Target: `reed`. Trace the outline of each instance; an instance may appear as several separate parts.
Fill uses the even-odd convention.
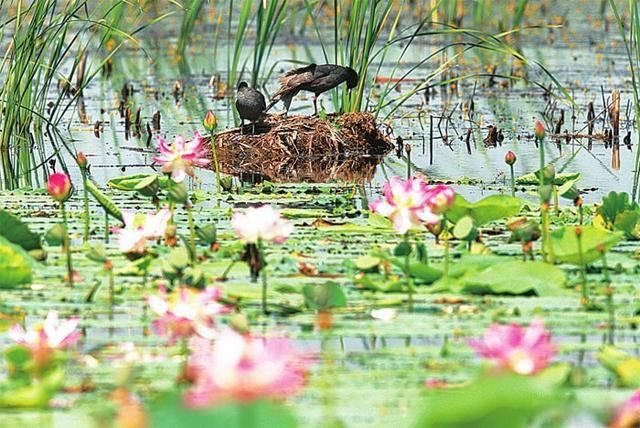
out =
[[[118,28],[127,0],[110,1],[107,8],[96,7],[88,0],[69,2],[61,2],[54,0],[39,0],[32,2],[22,0],[8,1],[0,0],[0,17],[10,17],[0,21],[0,33],[12,33],[10,43],[0,63],[0,73],[5,79],[0,91],[0,174],[3,189],[39,186],[49,174],[47,160],[56,157],[61,168],[66,171],[64,157],[60,155],[63,149],[74,157],[75,151],[68,142],[69,138],[61,133],[60,125],[70,109],[77,106],[85,88],[115,54],[125,41],[135,41],[133,35],[169,15],[162,15],[139,26],[132,33],[127,33]],[[89,62],[88,53],[95,44],[97,38],[100,42],[98,46],[111,45],[107,56],[98,58],[97,63]],[[44,139],[46,134],[50,137],[46,144]]]
[[[252,70],[251,77],[251,84],[255,87],[263,84],[269,77],[269,72],[261,72],[264,68],[265,59],[269,57],[276,39],[280,30],[287,19],[288,4],[288,0],[270,0],[259,2],[256,18],[256,29],[254,41]]]
[[[55,72],[69,50],[65,47],[67,34],[76,14],[80,11],[81,5],[67,5],[60,11],[55,0],[47,0],[26,4],[21,1],[17,1],[15,16],[0,24],[2,31],[12,25],[13,36],[0,66],[0,74],[6,75],[4,84],[0,89],[0,109],[3,113],[0,117],[0,155],[2,167],[2,180],[4,188],[11,189],[23,186],[30,187],[39,183],[38,178],[33,173],[33,167],[37,162],[32,148],[40,145],[35,142],[36,135],[41,136],[43,127],[48,120],[45,115],[45,108],[50,87],[55,86],[57,77],[64,91],[70,79],[61,76]],[[12,6],[3,3],[0,6],[0,10]]]
[[[176,49],[179,61],[179,63],[186,63],[186,49],[191,39],[193,31],[195,27],[195,23],[201,12],[205,4],[204,0],[191,0],[188,6],[185,7],[182,18],[179,36]]]
[[[628,9],[629,17],[628,32],[614,0],[609,0],[609,4],[614,14],[618,29],[623,41],[631,74],[631,90],[633,97],[634,113],[636,124],[636,129],[640,130],[640,89],[638,85],[638,72],[640,65],[640,20],[639,7],[637,2],[633,0],[628,0]],[[638,188],[640,180],[640,150],[636,150],[636,154],[634,162],[634,172],[632,184],[632,201],[638,200]],[[640,133],[638,136],[638,143],[640,146]]]
[[[252,9],[252,0],[241,0],[240,3],[238,16],[236,17],[234,13],[236,3],[234,0],[230,0],[228,11],[228,24],[227,31],[230,38],[233,33],[232,23],[236,19],[235,38],[234,43],[228,43],[227,60],[228,80],[230,88],[235,88],[239,82],[239,77],[243,72],[239,69],[243,48],[247,42],[248,34],[248,26]],[[236,115],[234,110],[234,116]]]
[[[359,85],[350,92],[343,88],[334,89],[334,104],[337,110],[342,112],[372,110],[377,117],[383,113],[386,121],[410,98],[431,86],[448,84],[458,80],[478,77],[484,73],[480,72],[452,78],[439,79],[464,55],[480,51],[489,52],[503,58],[512,58],[526,66],[539,68],[560,90],[566,99],[571,98],[559,82],[539,62],[528,59],[508,43],[508,38],[529,28],[521,26],[527,2],[521,0],[515,5],[516,15],[512,22],[517,28],[494,34],[471,28],[459,28],[455,25],[437,22],[439,18],[449,21],[462,21],[464,2],[437,0],[430,1],[430,9],[419,22],[400,30],[399,25],[402,15],[410,11],[408,3],[376,0],[353,0],[348,8],[343,1],[335,0],[331,3],[333,10],[333,49],[331,53],[320,28],[320,6],[310,0],[304,0],[308,18],[311,22],[321,46],[325,61],[349,66],[355,69],[360,77]],[[436,37],[445,38],[445,43],[431,52],[401,75],[396,75],[406,54],[414,49],[419,40],[430,40]],[[399,87],[404,80],[423,70],[426,63],[437,60],[450,51],[454,52],[427,76],[420,75],[420,83],[397,95]],[[394,63],[381,90],[373,93],[383,64]],[[481,2],[476,5],[475,15],[484,15],[490,5]],[[506,8],[506,2],[500,2],[502,8]]]
[[[288,0],[262,0],[258,2],[254,20],[255,24],[253,42],[250,55],[243,55],[250,42],[249,36],[251,31],[251,18],[254,13],[253,5],[255,2],[251,0],[241,0],[237,6],[235,0],[230,0],[228,11],[228,24],[227,31],[230,37],[233,33],[232,22],[236,22],[234,43],[228,43],[227,60],[228,80],[230,88],[234,89],[243,78],[249,59],[252,59],[249,79],[253,87],[261,86],[268,80],[273,68],[265,70],[265,63],[270,54],[279,33],[288,16]],[[239,124],[239,117],[234,109],[234,123]],[[238,9],[238,14],[233,12]]]

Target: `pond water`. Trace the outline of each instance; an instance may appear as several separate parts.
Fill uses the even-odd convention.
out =
[[[586,134],[588,102],[593,102],[596,114],[595,133],[601,133],[609,120],[603,121],[603,95],[609,104],[612,89],[620,89],[622,111],[626,110],[631,99],[628,69],[619,36],[612,23],[606,32],[602,20],[595,12],[599,6],[584,1],[562,29],[525,29],[519,47],[527,57],[544,65],[574,98],[575,107],[563,99],[549,100],[539,86],[518,82],[511,88],[504,88],[499,78],[492,85],[488,75],[461,81],[453,94],[448,88],[437,88],[426,105],[423,90],[410,98],[390,121],[393,135],[412,145],[412,159],[415,169],[434,179],[475,184],[462,186],[464,193],[480,195],[486,191],[508,191],[508,168],[504,163],[504,154],[511,149],[519,157],[514,169],[517,176],[537,170],[538,150],[532,139],[532,125],[535,118],[555,104],[554,127],[561,109],[565,115],[563,130],[573,134]],[[122,173],[148,172],[155,150],[147,145],[147,137],[125,139],[124,120],[117,114],[121,90],[124,84],[133,86],[133,102],[140,107],[143,124],[151,123],[154,112],[161,113],[161,134],[171,136],[202,130],[201,121],[204,110],[214,109],[223,127],[232,126],[232,98],[219,98],[216,88],[210,86],[212,77],[218,75],[225,82],[228,45],[221,39],[215,53],[209,41],[215,29],[203,23],[188,51],[188,66],[178,64],[173,51],[178,23],[170,17],[165,25],[151,28],[142,38],[151,42],[148,51],[129,49],[115,56],[113,75],[108,79],[96,79],[85,92],[81,120],[77,111],[71,111],[68,118],[76,149],[90,156],[92,177],[101,184]],[[547,154],[559,170],[582,173],[580,187],[587,192],[586,202],[595,202],[610,190],[630,190],[634,164],[636,135],[628,115],[622,114],[621,138],[631,131],[631,146],[606,147],[602,140],[574,139],[558,142],[547,140]],[[292,60],[323,62],[322,47],[310,37],[294,38],[283,30],[283,43],[275,45],[264,67],[273,71],[264,88],[266,93],[275,93],[278,75],[289,67]],[[363,177],[369,196],[373,195],[387,176],[406,174],[406,161],[390,153],[371,177],[369,172]],[[417,41],[400,64],[395,76],[401,76],[445,41],[434,37]],[[416,79],[432,72],[439,64],[438,58],[422,66],[401,85],[403,92],[416,83]],[[503,130],[504,139],[498,147],[487,147],[482,143],[491,124]],[[302,94],[293,101],[292,114],[312,114],[311,97]],[[458,66],[452,71],[461,76],[476,72],[476,64],[493,58],[471,54],[468,66]],[[390,52],[378,75],[390,76],[399,47]],[[543,73],[534,64],[530,79],[549,84]],[[215,182],[213,173],[202,173],[204,189],[211,189]],[[325,94],[320,100],[327,111],[334,111],[331,95]],[[172,93],[177,81],[185,94],[177,101]],[[472,98],[475,106],[472,122],[465,111]],[[95,121],[102,121],[102,134],[96,138],[93,130]],[[498,64],[497,74],[508,75],[507,64]],[[557,16],[565,16],[565,5],[557,4]],[[299,176],[309,176],[288,172],[283,179]],[[430,117],[435,127],[431,141]],[[465,140],[470,129],[469,148]],[[268,177],[276,182],[281,177]],[[291,159],[292,165],[301,160]]]
[[[289,316],[262,316],[258,309],[259,287],[249,281],[249,271],[243,263],[232,265],[228,281],[216,283],[228,294],[245,300],[255,333],[283,332],[294,338],[296,346],[318,359],[308,388],[290,403],[306,426],[325,426],[328,411],[349,426],[410,426],[428,377],[456,384],[468,381],[479,369],[478,360],[466,343],[496,320],[524,322],[543,315],[558,344],[558,360],[577,367],[570,381],[578,398],[587,401],[596,390],[598,407],[609,407],[628,391],[615,390],[611,376],[597,361],[597,352],[607,340],[607,314],[603,311],[584,312],[578,298],[579,270],[568,264],[560,265],[568,283],[567,295],[548,297],[466,295],[450,304],[426,287],[419,287],[414,313],[404,311],[404,294],[397,291],[382,293],[354,285],[358,272],[352,262],[375,247],[395,245],[400,239],[389,229],[376,229],[366,222],[366,202],[378,197],[383,182],[393,175],[406,175],[406,153],[393,151],[384,157],[366,157],[347,166],[355,184],[324,173],[320,179],[311,171],[318,159],[292,158],[279,176],[263,177],[259,171],[246,170],[235,180],[255,184],[265,180],[277,183],[273,187],[248,185],[237,191],[216,196],[214,171],[198,170],[199,181],[189,181],[190,189],[198,190],[195,217],[197,225],[215,221],[223,249],[236,241],[229,221],[231,209],[260,202],[277,204],[297,228],[286,244],[269,249],[272,300]],[[638,135],[627,111],[631,96],[626,58],[611,15],[606,26],[599,12],[600,0],[572,2],[548,1],[548,14],[531,18],[531,25],[564,23],[562,27],[525,29],[517,44],[526,57],[543,65],[573,97],[573,105],[555,88],[551,96],[539,85],[491,78],[490,72],[442,87],[435,85],[427,101],[424,91],[414,95],[384,123],[393,131],[389,139],[411,145],[411,168],[437,181],[455,184],[456,191],[473,200],[492,193],[509,193],[509,171],[503,159],[508,149],[516,153],[515,175],[525,175],[538,169],[538,150],[532,136],[534,119],[553,110],[552,127],[563,110],[565,119],[561,132],[586,135],[588,103],[595,104],[595,133],[600,134],[610,126],[603,114],[614,90],[621,92],[621,141],[610,145],[598,138],[547,138],[546,154],[560,172],[580,172],[579,186],[587,204],[598,203],[610,190],[630,192]],[[164,279],[161,263],[168,251],[161,250],[159,262],[144,277],[125,270],[132,267],[119,251],[113,233],[105,249],[117,264],[116,305],[109,307],[103,266],[88,259],[82,245],[82,199],[76,196],[68,203],[75,265],[83,278],[73,290],[63,286],[64,258],[57,246],[47,246],[48,260],[34,272],[34,283],[28,288],[3,291],[0,302],[3,313],[25,313],[27,324],[43,317],[50,308],[81,316],[84,338],[67,378],[75,387],[88,379],[94,388],[82,395],[67,391],[59,397],[60,409],[50,412],[11,412],[0,415],[1,426],[91,426],[93,408],[113,387],[116,373],[130,352],[137,361],[135,386],[145,398],[172,386],[181,364],[178,348],[151,333],[145,296]],[[71,136],[73,149],[87,154],[92,178],[102,188],[113,177],[154,171],[155,144],[147,134],[127,137],[119,109],[124,85],[133,89],[128,98],[140,112],[144,130],[160,111],[160,134],[172,138],[202,130],[203,113],[212,108],[222,128],[233,127],[233,95],[221,96],[214,77],[226,82],[229,41],[223,37],[214,44],[215,27],[200,21],[183,64],[178,62],[174,50],[181,21],[173,15],[139,35],[145,49],[129,47],[115,55],[112,75],[92,81],[76,108],[70,110],[63,124]],[[609,254],[619,318],[615,344],[638,357],[638,242],[624,242]],[[323,62],[323,49],[309,30],[293,33],[286,26],[263,67],[273,71],[261,89],[268,95],[277,91],[277,76],[297,62]],[[41,190],[0,191],[0,207],[17,214],[35,231],[43,234],[58,220],[55,203]],[[303,311],[302,286],[323,283],[330,279],[345,287],[349,307],[334,314],[334,330],[319,332],[313,311]],[[496,75],[509,75],[512,62],[483,53],[468,55],[464,64],[451,68],[451,76],[462,76],[497,66]],[[487,225],[484,244],[496,255],[520,259],[521,245],[509,242],[504,220]],[[434,37],[415,41],[394,74],[400,76],[448,41]],[[138,211],[155,209],[148,199],[129,193],[108,191],[120,208]],[[202,261],[202,268],[212,279],[222,276],[232,256],[217,253]],[[102,209],[91,201],[92,244],[103,238],[106,227]],[[440,57],[420,67],[400,86],[404,92],[438,68]],[[604,305],[600,261],[586,273],[598,303]],[[379,307],[400,307],[398,318],[388,322],[372,319],[370,311]],[[383,80],[392,74],[401,47],[393,47],[377,75]],[[312,97],[299,95],[292,106],[291,115],[312,114]],[[445,250],[429,236],[427,251],[439,268]],[[504,138],[493,148],[484,144],[490,125],[499,127]],[[529,79],[550,85],[548,77],[533,63]],[[177,228],[187,235],[187,216],[183,210],[176,211]],[[538,198],[533,187],[518,187],[518,196],[531,200]],[[301,274],[301,262],[316,266],[320,275]],[[335,110],[330,93],[320,98],[328,113]],[[73,183],[82,182],[78,169],[70,168]],[[456,265],[464,248],[452,249]],[[100,285],[92,303],[88,292]],[[372,90],[373,104],[381,88]],[[0,348],[9,342],[0,334]],[[69,154],[64,153],[68,165],[74,165]],[[567,219],[554,217],[555,226]],[[622,140],[630,132],[630,146]],[[343,160],[335,158],[336,171]],[[522,215],[538,218],[529,210]],[[89,63],[99,58],[90,53]]]

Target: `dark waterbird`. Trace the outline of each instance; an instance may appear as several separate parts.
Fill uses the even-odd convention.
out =
[[[252,123],[252,133],[255,134],[255,122],[262,118],[266,111],[266,100],[262,93],[253,88],[249,87],[247,83],[243,81],[238,85],[236,97],[236,108],[241,119],[241,132],[244,132],[244,121],[247,120]]]
[[[280,88],[274,95],[271,102],[267,108],[268,110],[279,101],[283,101],[285,108],[287,114],[293,97],[301,91],[308,91],[314,93],[314,114],[318,114],[317,103],[317,99],[319,95],[338,86],[343,82],[347,82],[347,88],[351,89],[357,86],[358,82],[358,75],[356,71],[351,68],[332,64],[326,64],[322,65],[310,64],[309,66],[293,69],[287,72],[279,79],[280,84]]]

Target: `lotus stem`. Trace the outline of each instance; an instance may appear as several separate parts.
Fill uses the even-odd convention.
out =
[[[264,262],[265,258],[264,247],[262,240],[258,240],[258,251],[259,255],[258,256],[263,263],[261,263],[262,267],[261,271],[262,287],[262,296],[261,300],[262,308],[262,312],[266,315],[270,314],[267,309],[267,290],[268,286],[267,279],[266,265]]]
[[[229,273],[232,268],[238,260],[237,259],[233,259],[229,264],[223,273],[219,280],[224,281],[226,281]]]
[[[84,214],[84,235],[83,242],[87,243],[89,239],[90,227],[90,218],[88,197],[87,178],[87,173],[86,168],[81,168],[82,179],[83,183],[83,192]]]
[[[105,209],[104,214],[105,218],[105,222],[104,239],[106,244],[110,243],[109,242],[109,215],[107,211]]]
[[[412,177],[411,164],[411,145],[406,143],[405,148],[407,164],[407,179],[409,179]]]
[[[113,307],[115,300],[114,274],[113,269],[113,264],[108,260],[104,262],[104,266],[108,273],[109,287],[109,298],[110,306]]]
[[[550,236],[550,223],[549,212],[550,208],[548,202],[543,202],[541,206],[542,236],[542,249],[543,261],[553,264],[554,262],[554,258],[552,244]]]
[[[221,185],[220,172],[218,160],[217,155],[217,151],[215,143],[215,135],[212,131],[211,134],[211,147],[214,160],[214,163],[216,175],[217,194],[220,195],[221,193]]]
[[[66,256],[67,274],[67,284],[69,287],[73,287],[73,272],[71,254],[68,226],[67,217],[64,202],[60,202],[60,207],[63,220],[64,229],[63,244],[63,250]]]
[[[512,163],[510,166],[511,185],[511,192],[513,197],[515,197],[515,180],[514,167]]]
[[[448,278],[449,270],[449,266],[450,246],[449,239],[448,222],[445,218],[443,221],[444,228],[443,226],[444,236],[444,258],[443,273],[443,277],[446,281]]]
[[[190,234],[191,263],[193,267],[197,263],[196,242],[196,237],[194,224],[191,204],[188,201],[185,205],[185,209],[187,210],[188,218],[188,222]]]
[[[613,298],[613,288],[611,284],[610,276],[608,270],[608,266],[606,258],[606,250],[603,245],[598,247],[599,252],[600,250],[603,267],[603,271],[605,286],[604,292],[606,296],[608,315],[608,343],[613,346],[615,341],[615,308]]]
[[[578,252],[580,265],[581,285],[581,303],[586,309],[589,305],[589,300],[587,283],[586,270],[586,266],[584,262],[583,252],[582,235],[582,230],[580,227],[576,227],[575,232],[577,240],[578,248]]]
[[[411,275],[410,264],[410,251],[405,255],[404,266],[404,271],[406,279],[407,284],[407,288],[408,306],[409,312],[413,312],[413,283]],[[404,236],[404,242],[410,247],[409,233],[407,232]]]
[[[541,249],[542,257],[544,262],[548,262],[547,253],[547,246],[549,239],[547,233],[548,229],[547,224],[548,219],[547,214],[549,208],[548,203],[543,195],[544,177],[545,156],[544,149],[544,136],[535,135],[538,143],[539,151],[539,175],[538,180],[539,184],[538,188],[540,201],[540,219],[542,232],[541,241]]]
[[[168,222],[169,226],[175,224],[174,219],[174,205],[175,205],[171,197],[169,197],[169,203],[170,217]],[[170,176],[169,178],[168,183],[168,192],[170,193],[174,183]]]

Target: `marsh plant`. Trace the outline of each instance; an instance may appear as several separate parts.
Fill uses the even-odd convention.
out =
[[[609,0],[609,4],[614,14],[618,29],[624,44],[627,60],[631,75],[631,84],[630,88],[633,96],[634,115],[636,124],[636,129],[640,129],[640,83],[638,81],[640,69],[640,12],[638,3],[633,0],[627,0],[627,10],[629,21],[626,25],[624,18],[620,13],[614,0]],[[639,194],[640,176],[640,151],[637,150],[634,163],[634,172],[631,192],[633,201],[637,200]]]
[[[89,36],[92,28],[100,28],[123,35],[122,31],[109,27],[109,20],[93,16],[94,10],[89,1],[60,2],[56,0],[41,0],[32,2],[0,2],[0,13],[15,6],[15,14],[3,14],[0,20],[0,32],[13,34],[0,66],[0,73],[5,78],[0,93],[0,156],[3,188],[12,189],[23,186],[32,187],[39,185],[48,174],[47,158],[52,154],[64,166],[63,150],[74,153],[65,141],[59,127],[65,115],[82,95],[84,89],[99,72],[110,57],[99,60],[97,64],[89,64],[85,53],[96,40]],[[52,138],[48,143],[44,140],[45,133],[62,141],[62,147],[57,146]],[[116,44],[111,51],[112,56],[121,44]],[[112,6],[116,7],[125,1],[115,1]],[[52,88],[60,88],[55,94]]]

